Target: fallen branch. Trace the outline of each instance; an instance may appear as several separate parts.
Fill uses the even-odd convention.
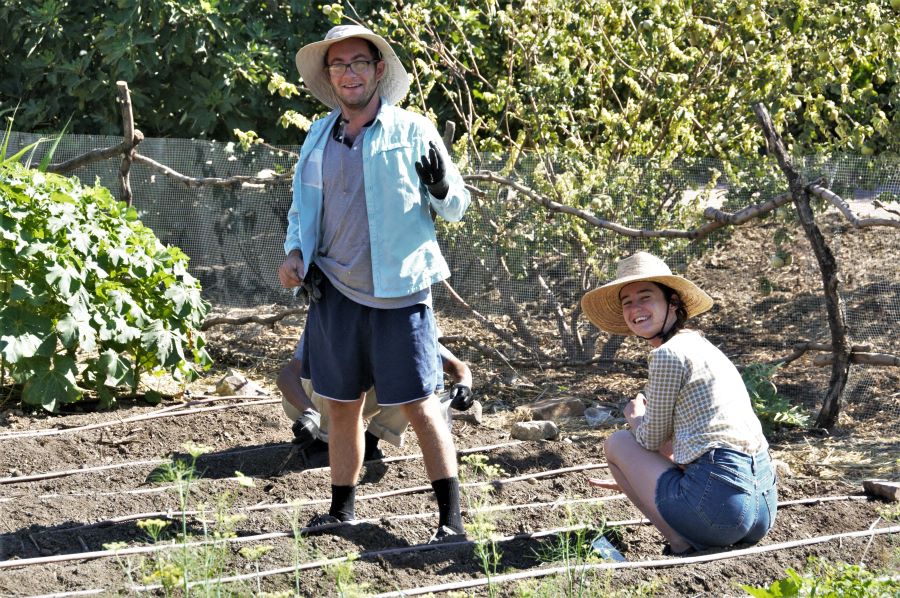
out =
[[[900,219],[880,218],[867,218],[861,219],[854,214],[849,205],[844,199],[832,191],[817,184],[811,184],[806,187],[810,192],[819,197],[828,201],[834,205],[854,227],[859,228],[878,226],[885,226],[889,227],[900,228]]]
[[[307,313],[307,307],[297,308],[287,309],[279,313],[267,316],[259,316],[255,315],[240,317],[216,317],[206,319],[201,325],[200,330],[205,331],[212,327],[225,324],[236,325],[242,325],[250,323],[256,323],[264,325],[269,325],[282,320],[289,316]]]
[[[851,352],[850,357],[850,362],[856,364],[862,364],[880,366],[900,366],[900,356],[890,355],[892,354],[861,352]],[[812,364],[820,367],[834,364],[834,355],[829,354],[827,355],[818,355],[813,358]]]
[[[490,172],[480,172],[475,174],[463,175],[465,180],[480,181],[501,184],[514,189],[554,212],[569,214],[581,219],[599,228],[603,228],[625,236],[639,238],[662,237],[695,239],[698,235],[697,231],[674,230],[670,229],[658,230],[648,230],[636,229],[628,227],[602,219],[582,210],[556,202],[537,193],[525,186],[511,179],[499,176]]]
[[[833,350],[831,345],[827,343],[806,341],[793,344],[793,352],[786,357],[767,362],[770,365],[786,365],[798,359],[810,351],[830,352]],[[871,351],[871,345],[852,345],[851,351],[856,352],[866,352]]]

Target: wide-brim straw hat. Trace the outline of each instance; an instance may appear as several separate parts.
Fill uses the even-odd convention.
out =
[[[664,261],[654,255],[644,252],[639,252],[618,262],[616,279],[585,294],[581,301],[582,308],[589,320],[600,329],[615,334],[628,335],[632,333],[625,322],[619,294],[623,287],[632,283],[642,281],[656,282],[668,286],[677,292],[686,310],[688,318],[708,311],[714,304],[710,296],[686,278],[673,274]]]
[[[385,39],[365,27],[354,25],[342,25],[331,28],[323,40],[306,45],[297,52],[295,60],[298,71],[305,84],[314,97],[330,108],[338,108],[338,99],[332,87],[328,73],[325,69],[325,58],[327,50],[332,44],[351,38],[361,38],[372,42],[378,49],[385,64],[384,74],[379,82],[379,94],[386,103],[394,105],[404,98],[411,86],[408,74],[394,51]]]

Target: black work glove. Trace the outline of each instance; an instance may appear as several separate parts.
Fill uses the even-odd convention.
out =
[[[445,179],[446,169],[441,155],[434,142],[429,142],[429,147],[428,154],[421,156],[420,160],[416,162],[415,167],[418,174],[422,182],[433,196],[439,199],[444,199],[447,195],[449,191],[449,185]]]
[[[474,393],[470,387],[462,384],[455,384],[452,388],[450,393],[451,399],[451,407],[458,411],[466,411],[471,407],[474,401]]]

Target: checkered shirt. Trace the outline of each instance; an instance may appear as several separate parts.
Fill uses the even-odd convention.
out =
[[[690,463],[712,448],[728,448],[754,455],[768,446],[739,372],[726,356],[699,333],[687,331],[679,333],[661,346],[651,351],[649,359],[649,381],[644,392],[647,402],[647,408],[641,422],[633,432],[638,442],[646,449],[656,451],[666,440],[673,439],[674,461],[679,464]]]

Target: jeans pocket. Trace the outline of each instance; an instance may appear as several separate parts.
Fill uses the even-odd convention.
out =
[[[743,478],[721,473],[717,471],[710,471],[704,490],[696,507],[699,516],[705,520],[711,531],[724,536],[735,535],[739,538],[745,531],[745,525],[754,503],[752,492],[742,482]]]

